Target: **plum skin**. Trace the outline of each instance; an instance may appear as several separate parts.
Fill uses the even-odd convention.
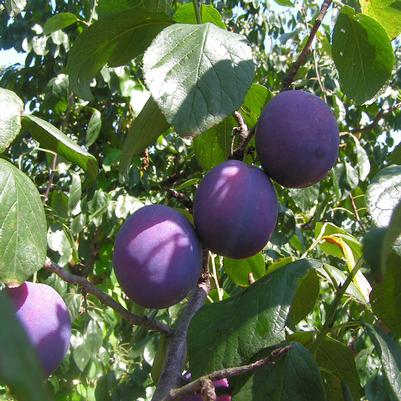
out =
[[[201,273],[202,263],[202,249],[198,238],[191,224],[183,215],[169,207],[161,205],[149,205],[139,209],[124,222],[116,238],[113,257],[114,267],[117,278],[126,295],[134,302],[144,307],[161,309],[175,304],[182,300],[192,288],[194,288]]]
[[[195,196],[194,207],[194,219],[197,230],[203,244],[213,252],[217,254],[235,259],[247,258],[254,255],[264,248],[271,236],[276,224],[278,209],[277,200],[273,186],[266,174],[260,169],[236,160],[227,160],[209,171],[199,185]]]
[[[339,144],[339,132],[335,117],[327,104],[317,96],[301,90],[290,90],[281,93],[274,97],[267,105],[263,111],[256,128],[256,150],[263,168],[270,177],[284,187],[301,188],[309,186],[323,179],[335,163],[338,156]]]
[[[16,314],[27,334],[29,339],[36,351],[45,376],[49,375],[56,370],[64,358],[68,350],[71,336],[71,321],[69,312],[65,303],[59,294],[51,287],[45,284],[26,282],[19,286],[12,288],[7,288],[7,294],[14,305],[16,309]]]

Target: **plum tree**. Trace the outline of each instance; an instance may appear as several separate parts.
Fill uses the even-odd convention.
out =
[[[302,188],[314,184],[323,178],[332,167],[337,159],[339,146],[339,131],[334,115],[326,103],[316,96],[301,90],[290,90],[281,93],[270,101],[265,108],[258,122],[256,132],[256,150],[263,168],[273,180],[286,187]]]
[[[202,242],[206,246],[214,253],[236,259],[249,257],[260,251],[267,243],[276,225],[278,209],[277,201],[274,189],[270,180],[260,169],[235,160],[230,160],[222,163],[209,171],[200,184],[197,190],[194,203],[194,221]]]
[[[178,212],[166,206],[160,205],[150,205],[137,210],[122,226],[116,238],[113,259],[116,276],[122,288],[130,299],[143,307],[158,308],[164,308],[175,304],[184,298],[190,289],[194,287],[201,273],[202,261],[202,249],[198,238],[190,222]]]
[[[43,284],[26,282],[18,287],[11,288],[7,288],[7,294],[15,306],[17,315],[37,353],[39,361],[46,376],[52,373],[59,365],[63,359],[69,347],[71,332],[71,321],[67,306],[59,294],[50,286]]]

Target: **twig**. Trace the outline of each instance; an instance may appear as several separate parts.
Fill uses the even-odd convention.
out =
[[[327,317],[323,326],[311,347],[311,352],[315,353],[324,339],[326,335],[330,332],[334,324],[337,311],[338,308],[341,303],[341,300],[347,289],[362,266],[363,258],[361,257],[356,263],[354,267],[349,274],[347,278],[338,288],[334,299],[327,314]]]
[[[208,271],[209,257],[209,250],[204,248],[203,255],[203,272],[197,286],[193,291],[186,307],[181,316],[173,333],[168,340],[166,358],[164,366],[157,387],[151,401],[162,401],[168,396],[171,389],[178,387],[181,381],[185,360],[187,344],[187,334],[190,322],[199,309],[202,307],[210,290],[210,280]]]
[[[168,396],[162,401],[172,401],[181,399],[185,395],[191,394],[201,391],[202,383],[207,380],[214,381],[220,380],[224,378],[228,379],[232,377],[248,374],[253,372],[265,366],[273,364],[291,349],[291,344],[282,348],[276,349],[267,357],[247,365],[219,370],[199,378],[177,389],[171,390]]]
[[[255,133],[255,127],[249,130],[240,112],[236,111],[234,115],[239,125],[233,129],[234,135],[238,133],[240,138],[240,142],[237,148],[232,150],[230,155],[230,159],[243,160],[246,149],[250,141]]]
[[[101,302],[103,304],[110,307],[130,323],[134,325],[142,326],[148,329],[160,332],[166,335],[171,335],[172,330],[169,326],[155,320],[145,317],[134,315],[113,299],[113,298],[96,287],[85,278],[80,276],[74,275],[56,264],[48,258],[47,258],[44,264],[45,269],[56,274],[65,281],[71,284],[76,284],[84,288],[86,292],[91,294],[98,298]]]
[[[292,65],[286,77],[283,82],[282,87],[283,90],[288,89],[294,80],[297,73],[299,69],[306,61],[309,52],[310,52],[313,41],[320,26],[333,0],[324,0],[319,13],[315,21],[306,43],[304,47],[299,55],[297,59]]]
[[[356,205],[355,200],[351,192],[350,194],[350,198],[352,207],[355,217],[356,220],[363,232],[366,233],[366,229],[359,215],[358,209]]]
[[[390,114],[394,111],[399,108],[401,108],[401,102],[400,102],[393,105],[386,110],[382,109],[376,114],[371,123],[367,124],[366,126],[354,128],[349,131],[349,133],[353,134],[365,132],[374,129],[381,119],[385,118],[386,116]]]
[[[183,206],[189,210],[192,210],[193,204],[192,200],[185,194],[181,192],[177,191],[173,189],[164,187],[164,189],[170,197],[177,199]]]

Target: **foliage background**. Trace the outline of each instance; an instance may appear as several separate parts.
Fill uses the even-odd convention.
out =
[[[149,95],[145,85],[141,57],[119,67],[103,67],[91,85],[93,100],[82,100],[69,90],[69,72],[66,68],[71,48],[87,26],[97,20],[102,6],[111,13],[116,5],[108,1],[48,1],[30,0],[19,14],[11,15],[6,11],[20,2],[5,2],[0,15],[0,48],[27,53],[25,63],[3,67],[0,73],[0,86],[16,93],[24,102],[26,111],[51,123],[96,157],[100,169],[95,185],[90,187],[84,182],[89,174],[67,159],[39,145],[26,128],[3,156],[28,175],[38,188],[45,206],[47,225],[48,256],[61,266],[68,266],[74,273],[85,277],[137,314],[145,314],[171,325],[179,315],[185,302],[161,311],[144,310],[130,302],[120,290],[112,269],[112,254],[115,235],[125,218],[143,204],[162,203],[185,210],[204,172],[229,157],[234,120],[232,116],[193,139],[181,136],[166,126],[153,145],[130,158],[123,143]],[[374,196],[366,196],[373,179],[383,167],[401,160],[397,146],[401,138],[400,79],[400,38],[392,42],[395,60],[391,75],[373,100],[361,105],[346,96],[333,61],[332,32],[341,5],[335,3],[319,32],[311,55],[298,72],[294,86],[308,90],[325,99],[336,115],[342,135],[338,164],[322,182],[304,190],[276,188],[280,204],[279,223],[269,246],[252,261],[236,262],[213,256],[213,286],[208,303],[237,295],[243,286],[248,286],[247,273],[251,270],[257,280],[279,266],[306,256],[325,262],[308,281],[297,305],[312,304],[299,312],[300,319],[290,324],[287,334],[295,333],[293,339],[308,346],[309,333],[321,329],[334,296],[331,279],[343,277],[361,255],[363,237],[370,228],[380,222],[374,207],[367,209]],[[55,400],[125,400],[150,399],[160,371],[165,345],[160,335],[131,325],[76,286],[68,285],[53,274],[40,270],[33,278],[51,285],[65,298],[73,318],[73,336],[70,350],[62,365],[46,385]],[[254,125],[264,104],[281,89],[292,62],[304,44],[314,18],[321,6],[309,0],[296,2],[295,8],[289,1],[276,2],[291,7],[283,8],[272,2],[224,0],[212,2],[217,11],[217,21],[231,31],[244,34],[251,44],[256,68],[255,83],[242,111],[250,128]],[[359,286],[377,285],[379,272],[365,263],[362,270],[370,285],[360,276],[344,297],[332,337],[346,345],[344,358],[356,359],[357,376],[352,368],[335,377],[323,369],[323,377],[330,390],[329,399],[348,400],[347,391],[359,395],[370,401],[401,399],[388,391],[388,383],[382,373],[380,355],[361,323],[375,323],[376,317]],[[48,19],[60,13],[72,13],[74,22],[60,29],[52,29]],[[398,188],[401,172],[397,168],[388,178]],[[383,308],[393,303],[400,291],[399,285]],[[0,386],[0,398],[9,399],[9,389]],[[334,366],[342,361],[337,349],[332,354]],[[247,162],[257,161],[255,152],[246,155]],[[372,244],[366,249],[378,249],[376,239],[370,237]],[[129,160],[127,171],[122,171],[120,161]],[[361,10],[358,2],[346,1],[351,6]],[[184,2],[172,1],[173,11]],[[190,345],[199,346],[196,337]],[[385,286],[383,297],[391,291]]]

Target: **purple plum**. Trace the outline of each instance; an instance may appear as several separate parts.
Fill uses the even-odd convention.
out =
[[[130,216],[122,226],[116,238],[113,259],[116,276],[123,290],[132,301],[144,307],[153,308],[165,308],[180,302],[196,284],[201,273],[202,263],[202,249],[198,238],[190,222],[180,213],[166,206],[160,205],[151,205],[143,207]]]
[[[227,379],[220,379],[222,380],[215,381],[214,384],[216,392],[216,394],[218,394],[218,390],[223,389],[228,389],[229,387],[229,383]],[[192,394],[194,395],[189,395],[182,398],[180,401],[203,401],[202,395],[198,394]],[[218,395],[216,399],[216,401],[231,401],[232,397],[228,394],[224,395]]]
[[[301,188],[309,186],[323,179],[335,163],[338,155],[339,145],[339,132],[335,117],[327,104],[315,95],[299,90],[290,90],[281,93],[272,99],[263,110],[256,129],[256,150],[263,168],[270,177],[284,187]]]
[[[17,287],[7,289],[7,294],[15,306],[17,316],[25,329],[30,340],[37,352],[38,358],[41,365],[46,376],[50,375],[61,363],[68,350],[71,336],[71,321],[67,306],[59,294],[51,287],[47,285],[38,283],[25,282],[25,283]]]
[[[209,171],[200,184],[196,193],[194,205],[194,221],[200,237],[203,244],[212,251],[220,255],[236,259],[246,258],[254,255],[264,248],[269,239],[276,225],[278,210],[277,200],[272,183],[262,170],[239,161],[230,160],[222,163]]]

